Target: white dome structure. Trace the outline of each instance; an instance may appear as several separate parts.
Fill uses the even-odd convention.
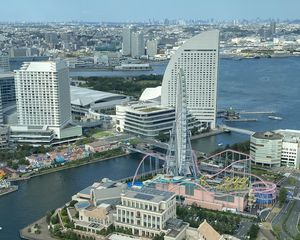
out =
[[[160,102],[161,95],[161,91],[162,87],[160,86],[153,88],[146,88],[141,95],[140,99],[138,100],[142,101],[146,101],[149,100],[156,101]]]

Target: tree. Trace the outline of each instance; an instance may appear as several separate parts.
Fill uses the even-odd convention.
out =
[[[295,240],[300,240],[300,233],[296,235]]]
[[[73,200],[69,203],[70,208],[71,207],[75,207],[73,206],[79,201]]]
[[[191,135],[196,135],[197,134],[199,129],[195,126],[191,129]]]
[[[279,201],[280,207],[284,204],[287,198],[287,189],[283,187],[282,187],[279,192]]]
[[[53,214],[53,211],[48,211],[46,215],[46,221],[49,225],[50,224],[51,218]]]
[[[281,229],[279,226],[275,226],[273,229],[275,234],[278,238],[279,235],[280,237]]]
[[[256,224],[252,224],[250,229],[248,233],[249,237],[250,235],[250,240],[255,240],[257,237],[259,230],[259,226]]]
[[[296,179],[292,177],[289,177],[288,179],[288,183],[289,185],[293,185],[293,187],[296,183]]]
[[[162,235],[157,235],[153,238],[151,239],[156,240],[164,240],[164,234],[160,234]]]
[[[167,134],[162,133],[164,132],[159,132],[158,136],[155,137],[156,139],[162,142],[167,142],[169,140],[170,136]]]
[[[53,225],[54,223],[54,225],[59,223],[59,220],[57,214],[55,215],[53,215],[50,220]]]

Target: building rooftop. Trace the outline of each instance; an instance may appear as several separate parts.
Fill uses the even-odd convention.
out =
[[[204,238],[204,239],[215,240],[219,240],[221,239],[221,235],[205,220],[199,225],[199,226],[197,230],[200,235],[205,237]]]
[[[0,81],[1,79],[10,78],[14,78],[14,73],[12,72],[1,72],[0,75]]]
[[[21,71],[36,72],[55,72],[61,69],[67,68],[66,63],[63,61],[41,61],[39,62],[25,62],[20,69],[15,72]]]
[[[116,199],[121,198],[121,193],[125,191],[126,187],[126,183],[125,185],[114,187],[105,188],[99,189],[93,189],[92,191],[95,197],[95,198],[97,205],[104,202],[102,201],[105,200]],[[108,203],[107,201],[106,203]]]
[[[94,103],[106,102],[110,101],[117,100],[125,99],[127,97],[124,95],[100,91],[98,91],[86,88],[72,86],[70,87],[71,93],[71,104],[74,105],[83,106],[87,106]]]
[[[145,108],[139,109],[139,111],[146,112],[154,112],[163,110],[166,108],[158,107],[147,107],[149,108]]]
[[[137,188],[132,188],[125,193],[125,196],[129,198],[133,198],[151,202],[158,203],[162,201],[165,201],[171,198],[176,195],[174,193],[170,192],[163,191],[148,187],[144,187],[139,189]]]
[[[279,140],[283,138],[283,136],[281,134],[272,132],[257,132],[252,135],[255,138],[270,140]]]
[[[284,140],[290,142],[300,142],[300,130],[283,129],[280,129],[275,132],[278,133],[284,136]]]
[[[116,233],[114,233],[107,238],[110,240],[135,240],[140,239],[140,237],[132,236],[130,236],[122,234]]]

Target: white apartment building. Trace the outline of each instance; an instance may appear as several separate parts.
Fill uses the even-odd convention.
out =
[[[176,196],[174,193],[157,190],[152,188],[147,188],[145,187],[141,189],[131,189],[121,194],[121,204],[116,206],[116,215],[115,226],[128,230],[129,229],[131,230],[133,235],[137,235],[145,237],[151,238],[162,233],[167,230],[167,222],[172,219],[176,219]]]
[[[157,44],[158,46],[157,40],[153,39],[155,40],[148,40],[146,44],[147,50],[147,55],[150,57],[154,57],[157,53]]]
[[[277,130],[276,132],[282,135],[283,135],[282,149],[281,158],[281,165],[284,166],[300,169],[300,131],[298,130],[292,130],[286,129],[284,130]]]
[[[144,36],[142,32],[133,32],[131,35],[131,56],[134,58],[139,58],[143,55],[145,55],[145,49]]]
[[[149,137],[153,137],[157,136],[161,133],[168,134],[171,130],[173,126],[175,119],[175,109],[171,107],[165,107],[151,101],[142,101],[140,102],[130,102],[126,104],[116,106],[116,130],[119,132],[125,132],[135,134],[140,136]],[[188,115],[189,121],[189,125],[190,129],[194,127],[200,128],[201,123],[190,114]]]
[[[56,139],[62,139],[64,136],[71,137],[73,133],[67,130],[66,135],[62,133],[63,129],[68,127],[71,121],[71,112],[70,87],[68,69],[65,62],[61,61],[46,61],[44,62],[25,62],[20,69],[15,71],[16,100],[18,120],[18,125],[23,127],[48,129],[54,131]],[[78,136],[79,132],[76,131],[75,135]]]
[[[185,42],[175,53],[172,57],[167,67],[163,78],[161,102],[163,106],[175,106],[176,104],[177,85],[179,70],[182,69],[186,79],[187,101],[187,106],[190,113],[200,121],[205,123],[212,128],[215,128],[216,122],[217,85],[218,79],[219,51],[219,30],[211,30],[197,35]]]
[[[122,34],[123,39],[122,46],[122,54],[126,56],[132,55],[131,54],[131,32],[132,32],[131,28],[124,28]]]

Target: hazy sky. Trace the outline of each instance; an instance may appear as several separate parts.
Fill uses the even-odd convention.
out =
[[[69,21],[73,20],[94,21],[100,22],[103,21],[146,21],[153,18],[160,20],[165,18],[174,19],[208,19],[213,18],[218,20],[245,19],[254,19],[258,17],[264,19],[272,18],[277,19],[300,19],[300,0],[0,0],[0,21]]]

